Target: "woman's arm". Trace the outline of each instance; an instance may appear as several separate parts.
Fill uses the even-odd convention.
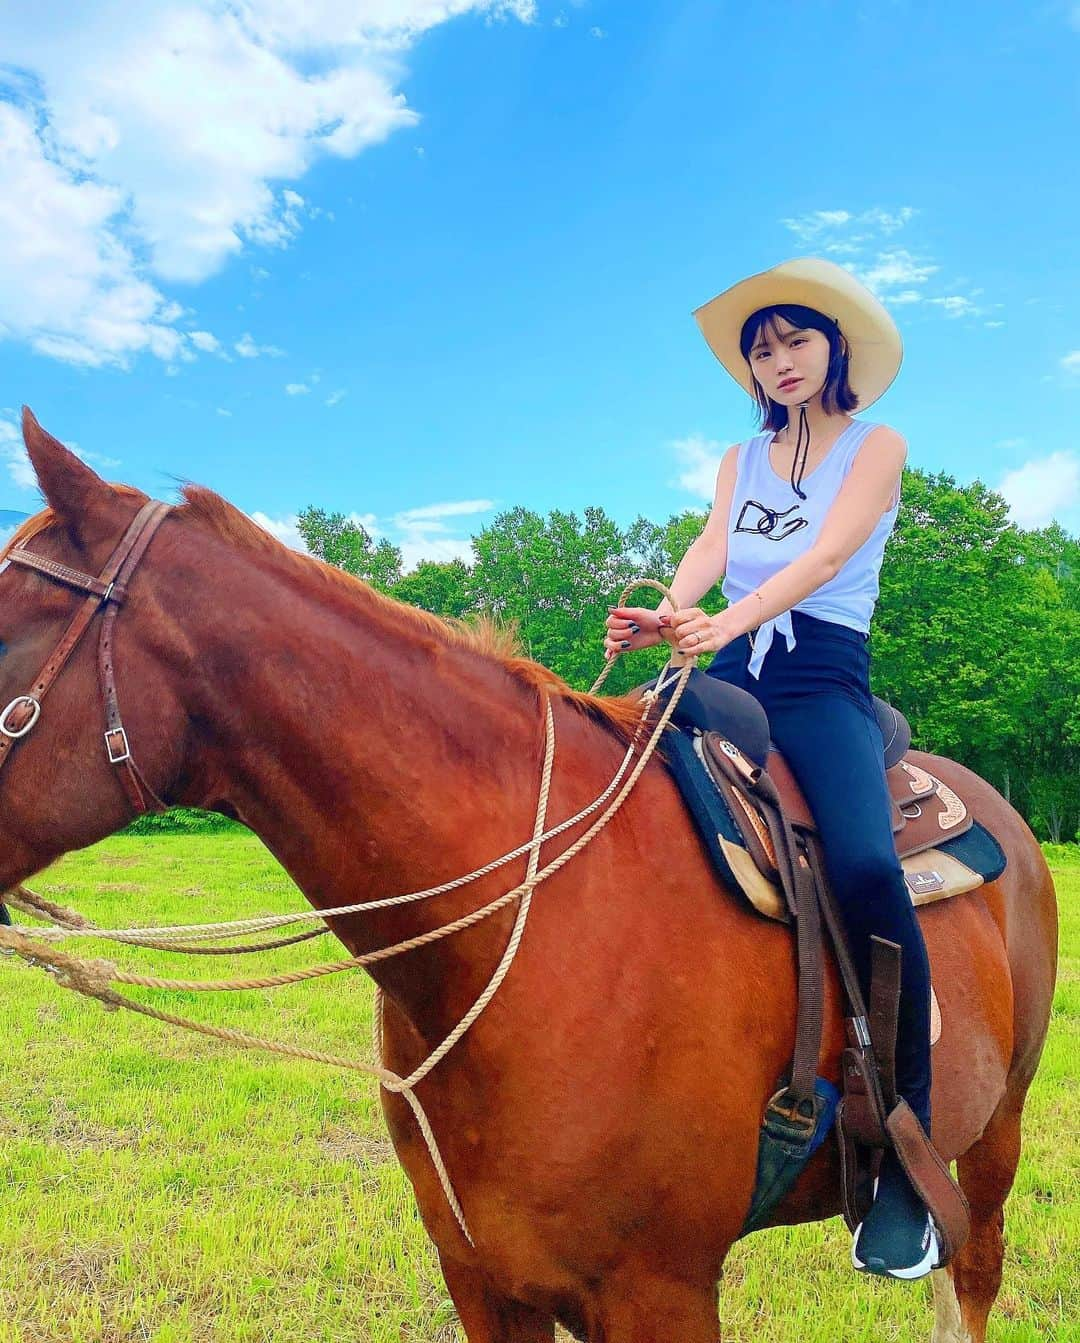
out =
[[[681,607],[696,602],[715,584],[725,571],[727,560],[727,529],[737,470],[737,445],[732,445],[725,454],[718,470],[713,505],[702,532],[688,547],[669,587]],[[670,617],[671,606],[664,598],[655,610],[639,607],[615,607],[608,610],[604,643],[605,657],[609,658],[622,651],[651,647],[662,641],[659,619]]]
[[[824,519],[818,540],[808,551],[772,576],[760,588],[713,617],[689,610],[672,617],[683,651],[707,651],[718,648],[796,605],[832,578],[870,536],[881,517],[897,496],[908,448],[902,436],[887,426],[878,426],[867,435],[835,500]],[[702,636],[696,641],[683,642],[693,632]]]

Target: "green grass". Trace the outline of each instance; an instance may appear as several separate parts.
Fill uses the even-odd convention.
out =
[[[128,1013],[107,1013],[18,963],[0,960],[4,1036],[0,1080],[0,1343],[406,1343],[450,1343],[461,1336],[432,1251],[382,1127],[374,1083],[357,1075],[239,1051]],[[1080,853],[1048,847],[1062,906],[1061,972],[1050,1039],[1027,1109],[1024,1158],[1007,1210],[1008,1251],[1003,1290],[988,1336],[996,1343],[1080,1340],[1080,1176],[1077,1159],[1080,1100]],[[735,1247],[721,1292],[724,1339],[760,1343],[930,1339],[930,1288],[870,1282],[850,1272],[845,1229],[833,1222],[761,1233]],[[65,859],[34,887],[108,925],[229,918],[301,907],[301,898],[261,845],[245,832],[200,835],[120,836]],[[261,994],[147,996],[175,1012],[357,1057],[369,1057],[370,982],[356,974]],[[251,974],[340,955],[338,944],[322,940],[262,956],[213,960],[214,972]],[[122,963],[154,965],[159,973],[205,975],[211,962],[124,950]]]

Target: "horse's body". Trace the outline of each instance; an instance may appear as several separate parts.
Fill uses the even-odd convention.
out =
[[[537,892],[520,956],[486,1013],[418,1090],[469,1223],[471,1247],[453,1217],[407,1104],[384,1093],[387,1120],[471,1343],[540,1343],[558,1318],[590,1343],[709,1343],[717,1336],[716,1281],[751,1200],[761,1112],[793,1050],[795,982],[791,933],[760,918],[717,882],[663,765],[653,764],[609,827]],[[548,825],[576,812],[606,786],[623,755],[628,711],[605,714],[523,661],[508,658],[279,547],[215,496],[194,490],[160,529],[117,624],[117,679],[132,749],[152,786],[171,802],[212,807],[242,818],[267,844],[315,906],[326,908],[425,887],[471,870],[527,839],[534,821],[543,739],[542,696],[553,694],[558,743]],[[1039,848],[1023,821],[991,787],[954,762],[924,758],[998,838],[1010,860],[1000,881],[921,913],[944,1025],[934,1056],[934,1139],[958,1167],[972,1210],[972,1237],[947,1276],[939,1273],[937,1343],[979,1342],[1001,1279],[1002,1207],[1018,1162],[1020,1115],[1046,1032],[1057,956],[1053,888]],[[125,799],[103,758],[93,659],[88,648],[74,657],[33,735],[20,744],[0,784],[0,891],[9,888],[63,852],[109,834],[129,818]],[[512,909],[482,925],[374,968],[384,993],[384,1060],[401,1075],[421,1061],[474,1002],[507,944]],[[99,562],[142,500],[113,492],[29,420],[27,444],[49,503],[69,527],[47,526],[32,548],[87,569]],[[0,661],[0,704],[23,692],[71,610],[71,596],[29,573],[0,577],[8,655]],[[335,921],[336,934],[354,953],[395,942],[477,908],[524,876],[525,860],[436,900]],[[785,1223],[831,1216],[840,1208],[834,1144],[828,1142],[774,1218]],[[836,982],[831,983],[821,1072],[835,1080],[842,1033]],[[543,862],[576,838],[583,825],[545,848]]]

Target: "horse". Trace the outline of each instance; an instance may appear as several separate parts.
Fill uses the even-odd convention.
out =
[[[716,877],[663,762],[652,759],[622,808],[588,846],[538,888],[518,957],[489,1008],[417,1089],[468,1222],[468,1236],[451,1211],[414,1113],[400,1095],[382,1092],[385,1119],[469,1343],[551,1343],[556,1322],[587,1343],[711,1343],[717,1337],[720,1271],[743,1226],[753,1190],[761,1114],[794,1048],[796,979],[790,930],[762,919]],[[603,789],[622,761],[640,706],[580,693],[520,654],[498,626],[444,623],[278,542],[216,493],[191,484],[161,522],[118,607],[111,654],[128,747],[148,788],[169,804],[203,807],[240,820],[261,838],[317,910],[441,884],[513,849],[532,835],[548,706],[558,733],[548,823],[573,816]],[[1003,1206],[1019,1162],[1022,1107],[1045,1041],[1057,961],[1054,887],[1038,844],[1021,818],[991,786],[956,762],[916,751],[911,758],[959,792],[1008,854],[999,880],[920,911],[944,1027],[934,1053],[934,1144],[956,1167],[971,1210],[971,1237],[953,1264],[935,1274],[935,1343],[981,1343],[1002,1276]],[[0,892],[128,823],[133,809],[102,746],[102,708],[94,649],[84,640],[62,671],[33,731],[14,743],[0,781]],[[384,1064],[404,1076],[462,1019],[504,952],[515,914],[511,904],[484,922],[370,968],[381,993]],[[108,485],[24,411],[24,442],[47,505],[11,541],[70,568],[97,573],[147,498],[133,487]],[[0,705],[25,695],[81,600],[40,573],[9,562],[0,573]],[[435,899],[332,918],[333,932],[354,956],[425,933],[493,899],[525,876],[526,859]],[[837,1147],[826,1141],[772,1217],[773,1225],[828,1218],[841,1208]],[[838,981],[830,961],[820,1074],[836,1082],[844,1036]],[[547,845],[556,854],[582,832],[581,823]]]

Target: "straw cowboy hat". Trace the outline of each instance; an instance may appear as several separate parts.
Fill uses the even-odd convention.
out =
[[[781,304],[797,304],[812,308],[837,321],[850,349],[848,379],[861,411],[881,396],[895,378],[902,360],[902,342],[897,326],[885,308],[851,273],[833,262],[816,258],[796,258],[742,280],[696,310],[693,314],[710,348],[727,371],[751,396],[755,396],[752,372],[740,349],[740,334],[745,321],[760,308]]]

